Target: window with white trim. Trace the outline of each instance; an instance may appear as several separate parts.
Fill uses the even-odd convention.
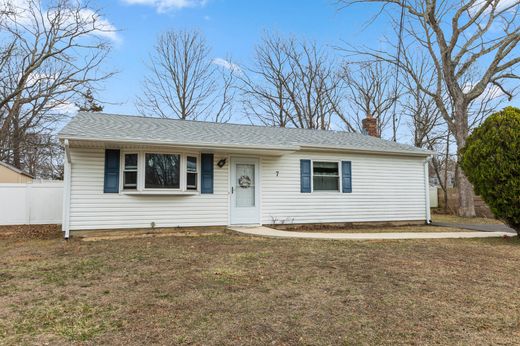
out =
[[[197,190],[198,188],[198,170],[197,157],[193,156],[187,156],[186,165],[186,184],[187,190]]]
[[[126,191],[130,193],[150,192],[181,193],[195,193],[199,191],[200,181],[200,156],[196,153],[180,153],[145,151],[137,152],[123,152],[121,159],[121,166],[122,168],[120,173],[121,191]]]
[[[129,153],[124,155],[123,179],[123,190],[137,190],[138,174],[138,153]]]
[[[340,177],[339,164],[338,162],[322,161],[313,161],[312,173],[313,191],[340,191]]]
[[[181,156],[177,154],[149,153],[145,153],[145,182],[144,187],[147,189],[180,189],[181,165]]]

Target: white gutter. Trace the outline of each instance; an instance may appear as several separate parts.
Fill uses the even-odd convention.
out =
[[[429,158],[428,158],[424,160],[424,171],[425,191],[425,218],[426,224],[431,224],[431,215],[430,202],[429,181]]]
[[[350,148],[346,148],[326,146],[308,145],[302,145],[301,148],[303,150],[331,151],[361,153],[394,155],[407,156],[416,156],[423,157],[430,156],[435,152],[431,151],[418,151],[396,150],[382,150],[372,149]]]
[[[64,163],[64,184],[63,207],[62,226],[62,230],[64,234],[64,239],[68,240],[70,235],[70,201],[71,179],[71,159],[70,152],[69,143],[68,139],[64,139],[64,146],[66,159]]]
[[[198,142],[197,143],[166,141],[155,141],[136,139],[114,139],[106,138],[84,137],[73,137],[59,136],[58,138],[63,141],[69,140],[74,141],[81,141],[104,142],[114,143],[137,144],[143,144],[159,146],[164,145],[181,147],[200,148],[213,148],[219,150],[224,149],[252,149],[290,151],[301,150],[300,146],[293,145],[289,146],[263,145],[254,145],[232,144],[222,144]]]

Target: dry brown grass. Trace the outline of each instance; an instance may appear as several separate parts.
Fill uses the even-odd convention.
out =
[[[336,226],[326,225],[322,226],[318,225],[300,225],[296,226],[286,226],[280,227],[274,226],[273,228],[287,231],[298,232],[308,232],[331,233],[394,233],[437,232],[467,232],[470,230],[451,227],[446,227],[427,225],[413,225],[391,226],[367,227],[351,227],[347,228],[340,226]]]
[[[20,240],[35,239],[57,239],[62,237],[61,226],[62,225],[51,224],[47,225],[20,225],[0,226],[0,241],[7,239],[11,239],[12,240],[16,239]]]
[[[463,224],[475,224],[473,225],[482,224],[504,224],[499,220],[491,218],[486,218],[478,217],[470,218],[460,217],[455,215],[439,214],[432,214],[432,220],[438,222],[456,223]]]
[[[352,242],[255,238],[228,234],[218,234],[204,237],[170,237],[112,240],[93,242],[52,240],[0,241],[0,344],[211,344],[274,344],[278,345],[301,344],[518,344],[520,340],[520,313],[518,264],[520,260],[520,242],[516,239],[393,241]]]

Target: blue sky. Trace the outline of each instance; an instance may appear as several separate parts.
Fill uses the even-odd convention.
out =
[[[104,103],[106,113],[137,114],[135,103],[136,96],[142,92],[141,84],[147,72],[146,63],[159,34],[167,30],[184,29],[195,29],[203,33],[212,49],[213,58],[231,58],[233,62],[242,65],[251,65],[255,46],[265,31],[271,31],[281,35],[292,35],[317,41],[320,45],[341,46],[351,45],[358,47],[384,48],[385,36],[394,42],[397,38],[391,27],[388,14],[379,16],[377,20],[369,24],[370,20],[378,13],[380,6],[376,4],[359,4],[339,11],[336,0],[113,0],[100,3],[105,17],[118,31],[113,50],[108,63],[109,67],[118,70],[118,74],[103,84],[103,91],[97,95]],[[407,124],[409,120],[402,117],[398,133],[399,141],[409,141],[410,132]],[[239,107],[235,107],[231,122],[248,122]],[[504,101],[499,107],[509,105],[520,106],[520,100],[518,96],[511,102]]]
[[[250,64],[254,48],[265,30],[273,31],[285,35],[291,34],[315,40],[322,44],[335,45],[344,45],[343,41],[353,44],[377,44],[384,34],[385,24],[376,23],[364,29],[367,20],[377,11],[375,6],[361,5],[340,12],[334,0],[210,0],[202,1],[192,0],[117,0],[103,3],[102,11],[108,20],[119,30],[112,54],[108,64],[119,71],[116,76],[106,82],[100,98],[110,104],[105,104],[105,111],[129,114],[136,114],[134,102],[141,89],[141,82],[147,71],[144,65],[157,37],[161,32],[172,29],[196,29],[204,33],[216,59],[230,57],[239,64]],[[159,4],[171,4],[166,9]]]

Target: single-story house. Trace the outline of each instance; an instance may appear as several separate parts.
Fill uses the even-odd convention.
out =
[[[0,183],[32,183],[34,177],[30,174],[13,166],[2,161],[0,161]]]
[[[63,229],[67,238],[70,231],[104,229],[294,223],[327,223],[393,221],[429,221],[428,158],[432,152],[363,134],[305,129],[279,128],[97,113],[80,112],[58,133],[66,151]]]

